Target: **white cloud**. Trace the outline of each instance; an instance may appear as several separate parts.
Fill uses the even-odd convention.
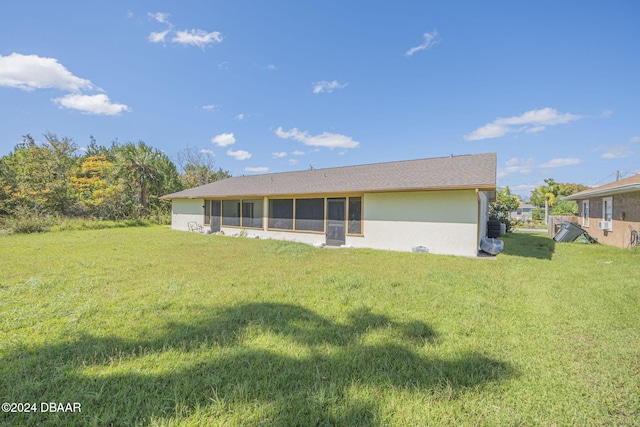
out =
[[[525,133],[536,133],[545,130],[545,126],[535,126],[533,127],[527,128],[525,129]]]
[[[246,118],[245,114],[240,113],[242,114],[237,114],[235,117],[236,120],[241,121],[245,119]]]
[[[532,173],[534,169],[541,169],[556,168],[576,165],[582,163],[582,160],[578,158],[558,158],[552,159],[545,163],[537,164],[533,158],[523,159],[514,157],[505,162],[505,166],[502,168],[498,168],[497,173],[497,178],[504,178],[512,174],[518,173],[524,175]]]
[[[223,147],[225,147],[234,144],[236,141],[233,133],[225,133],[217,135],[211,139],[211,142],[218,146]]]
[[[603,152],[600,157],[604,159],[620,159],[630,157],[635,153],[631,151],[629,145],[621,144],[616,144],[618,145],[613,145],[602,149]]]
[[[94,90],[103,91],[88,80],[75,76],[70,72],[54,58],[42,57],[35,55],[24,55],[16,53],[6,56],[0,55],[0,86],[14,87],[27,91],[50,88],[66,91],[72,93],[51,100],[62,107],[81,111],[88,114],[117,115],[124,111],[131,111],[127,105],[114,103],[104,94],[86,95],[79,93],[84,90]]]
[[[265,67],[265,68],[270,71],[274,71],[277,70],[277,66],[273,64],[270,64]]]
[[[170,21],[168,13],[156,12],[158,13],[148,13],[149,18],[167,25],[167,29],[163,31],[150,33],[148,40],[153,43],[164,43],[170,33],[174,33],[171,42],[180,44],[197,46],[204,50],[209,45],[215,43],[221,43],[223,38],[220,32],[209,32],[199,29],[177,31],[173,32],[174,26]]]
[[[538,167],[543,168],[553,168],[569,166],[580,164],[583,160],[576,158],[556,158],[544,163],[539,165]]]
[[[324,147],[332,149],[337,148],[355,148],[359,146],[359,142],[354,140],[350,137],[344,135],[325,132],[319,135],[312,136],[306,131],[302,132],[295,128],[285,132],[281,127],[279,127],[275,132],[277,136],[283,139],[294,139],[305,144],[306,145],[320,147]]]
[[[220,111],[221,107],[222,106],[218,105],[208,104],[210,105],[206,105],[202,106],[202,109],[205,110],[209,111],[213,111],[217,112]]]
[[[233,157],[237,160],[246,160],[252,157],[252,154],[246,151],[242,150],[232,151],[230,148],[227,152],[227,155]]]
[[[106,94],[89,95],[75,94],[70,94],[63,97],[53,99],[54,102],[65,108],[78,110],[88,114],[117,115],[124,111],[131,111],[127,105],[123,104],[113,103]]]
[[[555,109],[547,107],[542,109],[529,111],[519,116],[515,116],[506,118],[499,118],[477,129],[471,133],[464,136],[465,140],[478,140],[501,137],[509,133],[517,133],[521,132],[532,133],[539,132],[545,130],[547,126],[552,126],[562,124],[567,124],[571,122],[582,118],[581,116],[568,113],[562,114]]]
[[[528,159],[512,158],[506,162],[504,168],[499,168],[497,173],[499,178],[507,176],[514,173],[527,174],[531,173],[533,168],[535,167],[535,161],[532,159]]]
[[[506,126],[494,123],[490,123],[477,129],[469,135],[465,135],[464,138],[467,140],[478,140],[494,138],[501,137],[508,133],[510,129]]]
[[[193,30],[176,31],[176,35],[172,38],[172,42],[178,43],[180,44],[197,46],[203,49],[208,45],[215,43],[222,43],[223,38],[220,32],[208,32],[198,29],[191,29]]]
[[[297,150],[296,150],[292,152],[292,155],[300,156],[305,155],[305,152]]]
[[[431,33],[423,33],[424,40],[425,41],[421,44],[408,50],[405,54],[407,56],[411,56],[417,52],[423,50],[428,50],[440,41],[439,34],[435,28]]]
[[[12,87],[27,91],[31,91],[35,89],[52,88],[74,92],[77,92],[83,89],[96,89],[90,81],[76,76],[70,72],[54,58],[42,57],[35,55],[25,55],[13,53],[7,56],[0,55],[0,86]]]
[[[286,152],[274,152],[272,154],[274,158],[280,158],[288,156]]]
[[[270,169],[267,167],[245,167],[245,169],[244,169],[246,172],[263,173],[268,171]]]
[[[511,192],[517,194],[522,195],[526,195],[537,188],[541,185],[543,185],[546,183],[542,182],[543,183],[537,182],[539,183],[531,184],[522,184],[513,186],[509,186]]]
[[[164,23],[171,25],[168,19],[170,15],[171,14],[166,13],[159,12],[155,13],[148,13],[148,16],[152,19],[156,20],[157,22]]]
[[[347,84],[341,84],[334,80],[330,82],[328,81],[321,81],[314,83],[313,94],[325,93],[330,93],[337,89],[341,89],[347,86]]]
[[[640,142],[640,137],[633,137],[625,144],[616,144],[609,146],[602,146],[595,149],[592,151],[600,151],[604,152],[599,156],[604,159],[618,159],[627,158],[633,155],[635,151],[632,151],[632,145]]]
[[[295,165],[299,163],[299,160],[297,159],[289,159],[288,161],[290,165]]]
[[[207,149],[202,149],[198,152],[205,154],[213,154],[215,153],[211,150]]]
[[[164,43],[166,39],[166,37],[170,31],[171,30],[164,30],[166,31],[158,32],[151,32],[148,38],[149,41],[153,43]]]

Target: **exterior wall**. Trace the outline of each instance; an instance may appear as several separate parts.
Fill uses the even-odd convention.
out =
[[[591,236],[597,239],[599,243],[625,248],[628,246],[630,239],[630,232],[629,225],[635,230],[640,230],[640,192],[614,194],[610,196],[602,196],[594,197],[584,200],[589,200],[589,227],[583,226],[581,220],[579,223]],[[601,221],[603,217],[602,213],[603,197],[612,197],[613,203],[612,218],[613,216],[612,231],[600,230],[598,227],[598,221]],[[582,216],[582,199],[578,203],[580,211],[578,216]]]
[[[171,229],[184,231],[188,231],[187,223],[193,221],[197,222],[198,224],[203,225],[204,217],[204,213],[203,209],[204,201],[203,199],[174,199],[172,202],[172,216]]]
[[[261,239],[270,239],[303,243],[313,245],[327,242],[325,233],[298,232],[294,231],[279,231],[259,229],[250,228],[228,227],[223,226],[221,229],[225,235],[230,236],[238,235],[243,229],[247,237],[257,236]]]
[[[364,216],[363,227],[364,237],[347,236],[346,243],[354,247],[363,247],[401,251],[411,251],[414,246],[426,246],[431,253],[470,256],[478,256],[478,198],[474,190],[460,190],[458,191],[445,191],[365,194],[363,210]]]
[[[362,236],[346,236],[345,244],[352,247],[402,251],[411,251],[414,246],[426,246],[430,253],[469,256],[477,256],[480,236],[486,235],[486,225],[488,206],[488,195],[474,190],[401,192],[393,193],[369,193],[364,195],[363,200]],[[187,231],[188,221],[195,221],[199,224],[203,224],[203,199],[174,199],[172,205],[172,229]],[[312,244],[327,242],[325,233],[313,233],[245,228],[246,235]],[[243,229],[238,227],[227,227],[222,226],[221,230],[227,235],[239,234]],[[266,227],[267,221],[266,217],[263,223]]]

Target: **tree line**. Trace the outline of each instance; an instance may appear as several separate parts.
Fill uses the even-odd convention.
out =
[[[150,146],[143,141],[123,143],[114,140],[109,146],[99,145],[92,136],[88,145],[81,152],[78,145],[68,138],[58,138],[55,134],[47,133],[42,143],[37,143],[29,133],[9,154],[0,158],[0,216],[39,215],[93,218],[115,220],[169,217],[170,204],[159,199],[164,195],[229,177],[230,172],[215,167],[212,155],[188,147],[177,155],[177,165],[163,152]]]

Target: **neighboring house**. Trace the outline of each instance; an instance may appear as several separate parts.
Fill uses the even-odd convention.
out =
[[[601,243],[626,248],[631,241],[631,230],[638,230],[640,226],[640,174],[628,178],[580,192],[563,198],[563,200],[576,200],[579,207],[580,225],[587,230],[589,234]]]
[[[532,213],[535,206],[524,202],[520,202],[518,209],[516,211],[512,211],[510,216],[512,220],[531,221],[532,219]]]
[[[279,173],[234,177],[164,196],[163,200],[172,200],[172,229],[187,230],[196,222],[212,232],[222,231],[226,234],[237,234],[241,231],[260,237],[328,245],[406,251],[418,246],[425,246],[430,253],[477,256],[480,238],[486,236],[489,198],[496,190],[496,154],[466,155]]]

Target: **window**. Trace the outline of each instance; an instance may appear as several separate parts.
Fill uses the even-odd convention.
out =
[[[613,201],[612,197],[606,197],[602,199],[603,203],[602,208],[602,217],[604,221],[606,221],[610,222],[609,229],[610,232],[612,228],[613,210]]]
[[[362,234],[362,204],[361,197],[348,197],[348,234]]]
[[[582,202],[582,225],[586,227],[589,227],[589,202],[590,201],[586,200]]]
[[[241,205],[240,200],[222,200],[222,225],[231,226],[240,226],[240,207]]]
[[[263,201],[258,199],[259,200],[242,200],[242,226],[252,228],[263,228]]]
[[[296,199],[295,212],[295,229],[305,231],[316,231],[320,232],[324,231],[324,198],[317,198],[315,199]]]
[[[210,225],[210,221],[211,213],[210,209],[211,203],[210,205],[210,200],[204,200],[204,222],[203,220],[204,225]]]
[[[269,202],[269,216],[268,227],[276,229],[293,230],[293,199],[271,199]]]

